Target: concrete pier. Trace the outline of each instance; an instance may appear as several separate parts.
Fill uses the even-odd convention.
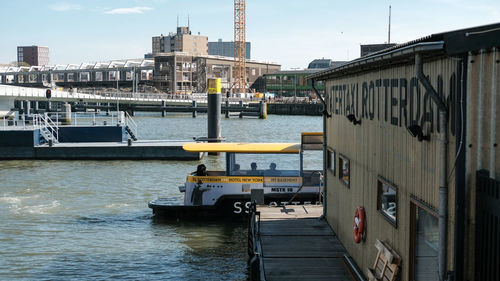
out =
[[[192,103],[192,107],[193,109],[192,113],[192,117],[195,118],[197,117],[197,101],[193,100]]]
[[[229,104],[229,100],[230,94],[231,93],[227,92],[226,97],[227,98],[225,102],[225,108],[226,106],[225,114],[225,118],[229,118],[230,116],[229,110],[228,110],[230,105]]]
[[[71,105],[67,103],[66,102],[63,106],[64,110],[64,114],[61,116],[63,116],[61,120],[61,124],[64,125],[70,125],[71,123]]]
[[[182,145],[186,142],[180,141],[134,141],[132,146],[126,142],[106,143],[64,143],[54,144],[51,148],[47,145],[38,146],[34,148],[34,159],[78,160],[198,160],[202,157],[201,153],[193,153],[182,150]]]
[[[198,160],[202,158],[202,153],[194,153],[185,151],[182,147],[185,142],[189,142],[193,140],[185,141],[179,140],[175,141],[161,140],[150,141],[146,140],[135,141],[131,147],[124,141],[125,129],[121,126],[58,126],[58,142],[52,142],[52,146],[41,137],[40,129],[30,129],[12,126],[0,131],[0,160],[31,160],[35,159],[72,160]]]
[[[162,117],[165,117],[166,115],[166,101],[162,101],[161,103],[162,111]]]
[[[26,100],[26,108],[25,113],[29,115],[31,112],[31,102],[28,100]]]

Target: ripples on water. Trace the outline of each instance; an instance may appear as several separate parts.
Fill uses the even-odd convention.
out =
[[[154,279],[181,280],[247,280],[246,225],[223,223],[164,223],[153,218],[146,202],[159,196],[179,196],[178,186],[183,184],[186,174],[194,170],[199,161],[180,162],[176,161],[0,161],[0,267],[0,280],[76,280],[105,279],[137,280]],[[248,119],[222,119],[222,134],[230,141],[300,142],[300,131],[317,131],[322,129],[321,117],[271,116],[268,120]],[[172,115],[166,118],[150,117],[139,117],[135,119],[140,126],[139,136],[143,139],[190,139],[194,136],[206,136],[206,116],[194,119],[186,115]],[[201,160],[210,168],[224,169],[224,159],[210,156]]]

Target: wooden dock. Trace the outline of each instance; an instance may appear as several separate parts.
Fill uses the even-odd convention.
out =
[[[282,207],[257,207],[256,213],[252,215],[249,232],[249,250],[252,280],[267,280],[271,281],[280,280],[329,280],[350,281],[355,280],[344,260],[344,255],[346,251],[325,220],[320,219],[322,212],[322,206],[308,205],[288,206],[285,211]]]

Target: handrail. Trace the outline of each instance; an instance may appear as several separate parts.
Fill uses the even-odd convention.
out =
[[[251,248],[248,253],[254,255],[250,257],[250,261],[253,266],[256,258],[258,263],[257,267],[258,271],[258,276],[252,275],[257,278],[261,281],[266,281],[265,275],[265,271],[263,259],[263,254],[260,235],[261,235],[260,224],[260,212],[256,211],[256,203],[252,202],[250,206],[250,210],[251,212],[249,229],[251,237],[251,244]]]
[[[138,131],[138,127],[136,123],[133,119],[126,110],[125,112],[125,125],[129,127],[132,130],[133,134],[137,136]]]
[[[58,143],[58,132],[59,128],[57,124],[48,116],[47,116],[45,120],[46,120],[46,125],[47,125],[51,128],[52,138],[54,139],[52,139],[54,143]]]
[[[35,117],[40,120],[37,120],[37,124],[43,137],[48,141],[52,141],[54,143],[58,143],[58,125],[49,117],[47,113],[44,113],[44,115],[36,114]]]
[[[151,100],[170,100],[189,101],[208,102],[207,93],[176,94],[158,93],[144,93],[134,92],[136,93],[128,92],[118,92],[96,91],[82,91],[78,93],[87,94],[95,96],[100,96],[110,98],[144,99]],[[222,102],[225,102],[226,98],[231,102],[237,102],[242,101],[245,103],[252,101],[260,100],[257,98],[251,98],[231,97],[227,98],[223,93]]]
[[[72,112],[70,116],[71,122],[68,126],[82,126],[89,125],[96,126],[98,121],[99,122],[105,121],[105,125],[116,126],[115,121],[119,120],[116,113],[107,115],[100,114],[96,112]],[[51,119],[57,124],[59,124],[59,121],[62,121],[67,113],[63,112],[47,112],[48,115],[53,117]]]

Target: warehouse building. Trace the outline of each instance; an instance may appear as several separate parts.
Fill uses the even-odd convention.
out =
[[[346,63],[345,61],[333,61],[330,59],[326,59],[316,59],[310,62],[307,69],[289,70],[284,70],[264,75],[265,87],[263,91],[273,93],[279,96],[287,97],[291,97],[295,96],[300,97],[306,97],[313,93],[313,90],[311,82],[308,78],[308,76],[319,71],[330,67],[334,68],[342,65]],[[325,87],[321,80],[316,83],[316,88],[322,96],[325,94]]]
[[[375,246],[380,240],[400,256],[398,269],[401,280],[500,280],[499,260],[500,250],[500,160],[498,148],[500,141],[500,124],[496,115],[500,110],[500,77],[499,70],[500,24],[488,25],[432,35],[374,53],[350,62],[343,66],[321,71],[309,76],[315,82],[324,81],[326,90],[325,138],[326,202],[325,215],[328,222],[361,270],[368,276],[368,271],[380,257]],[[352,221],[356,210],[361,214],[357,221]]]
[[[188,53],[174,52],[172,53],[162,53],[154,55],[154,74],[153,78],[154,84],[157,88],[165,92],[172,93],[180,93],[207,92],[207,79],[212,78],[220,78],[223,92],[228,91],[232,86],[234,81],[234,77],[235,58],[218,56],[194,56]],[[258,91],[263,88],[263,84],[261,76],[268,73],[273,73],[279,71],[281,66],[276,63],[246,60],[247,80],[247,87],[250,89],[254,88]]]
[[[217,42],[208,42],[208,55],[221,56],[234,57],[234,52],[235,48],[234,41],[221,41],[223,40],[219,38]],[[251,59],[251,42],[245,42],[246,59]]]
[[[161,34],[160,36],[156,36],[152,37],[152,56],[159,53],[172,52],[183,52],[188,53],[194,55],[208,55],[208,36],[203,36],[198,33],[198,35],[192,35],[190,28],[185,26],[181,26],[177,28],[177,32],[166,35]]]

